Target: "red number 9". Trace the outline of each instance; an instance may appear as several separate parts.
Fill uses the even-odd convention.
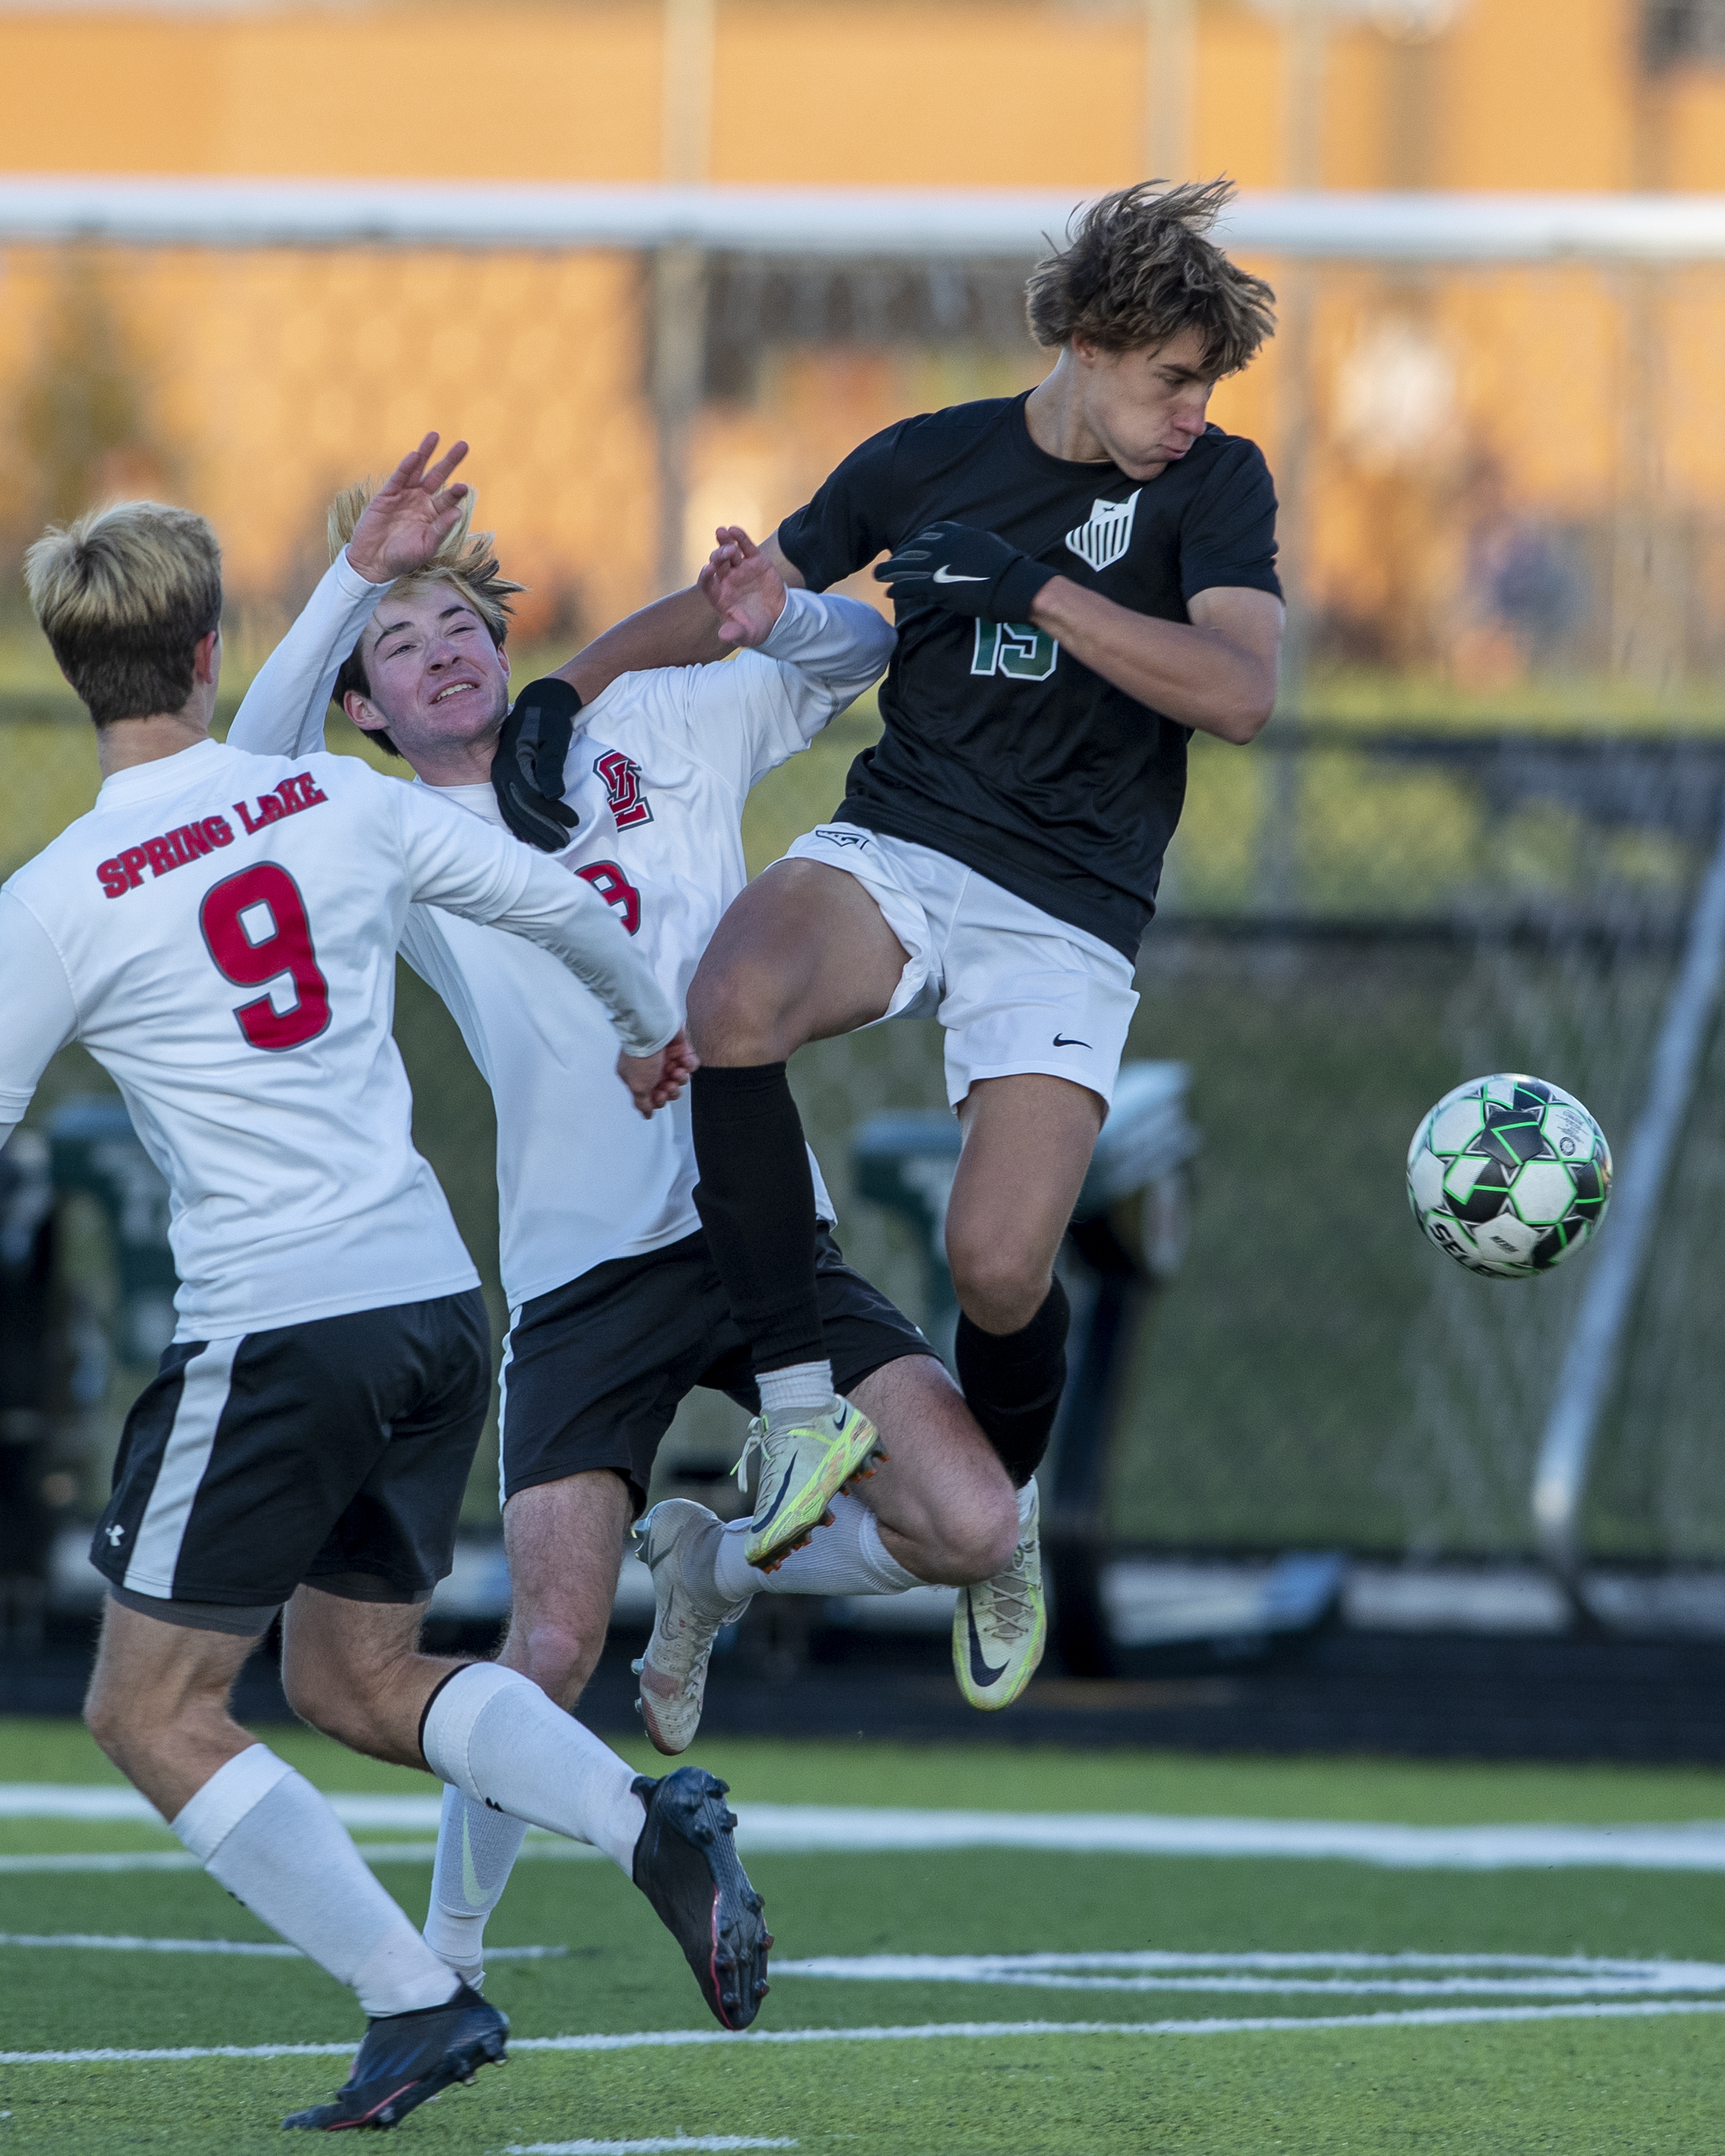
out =
[[[267,993],[235,1008],[234,1014],[248,1044],[261,1050],[279,1051],[295,1047],[318,1036],[330,1024],[329,985],[316,963],[309,921],[298,886],[290,875],[277,864],[255,864],[212,886],[200,907],[200,925],[213,961],[227,980],[244,987],[259,987],[290,976],[295,998],[291,1009],[278,1013]]]

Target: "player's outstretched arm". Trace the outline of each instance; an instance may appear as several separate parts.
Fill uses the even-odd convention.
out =
[[[432,433],[403,459],[367,507],[347,547],[331,565],[289,631],[263,665],[245,695],[228,737],[229,745],[257,754],[302,755],[323,749],[327,711],[336,675],[382,596],[396,578],[426,564],[459,518],[466,486],[446,484],[449,474],[468,453],[465,442],[458,442],[434,466],[429,460],[439,438]]]
[[[1188,602],[1189,624],[1177,624],[1138,613],[1079,585],[989,531],[949,521],[933,524],[902,542],[875,572],[899,604],[931,605],[973,618],[1004,623],[1025,622],[1047,633],[1075,657],[1135,700],[1180,722],[1240,745],[1252,740],[1267,721],[1276,699],[1277,665],[1285,614],[1280,598],[1246,586],[1219,586],[1196,593]]]
[[[1177,721],[1240,746],[1250,742],[1263,729],[1274,707],[1285,611],[1281,600],[1270,593],[1246,587],[1219,587],[1194,594],[1188,603],[1189,626],[1142,615],[1060,576],[1045,583],[1032,603],[1029,619],[1086,665],[1135,700]]]
[[[677,1015],[641,952],[591,886],[479,818],[449,814],[445,808],[420,798],[425,790],[377,779],[379,809],[398,819],[408,898],[521,935],[548,951],[593,993],[612,1019],[627,1064],[650,1068],[619,1068],[644,1115],[680,1092],[687,1045],[673,1055],[681,1029]]]
[[[878,679],[891,660],[896,633],[875,609],[858,601],[809,592],[799,583],[788,587],[779,570],[776,547],[757,548],[740,526],[721,529],[716,547],[701,578],[721,619],[720,634],[774,661],[777,679],[757,673],[741,677],[757,697],[772,694],[785,706],[796,729],[789,749],[810,741],[829,720]]]
[[[727,657],[732,647],[719,640],[717,615],[698,586],[691,586],[627,616],[585,646],[555,675],[573,687],[583,703],[589,702],[622,674],[710,663]]]

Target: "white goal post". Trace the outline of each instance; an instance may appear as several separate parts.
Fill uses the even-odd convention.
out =
[[[696,250],[835,258],[1029,257],[1040,252],[1086,198],[1081,191],[922,190],[254,180],[109,177],[19,177],[0,180],[0,240],[246,247],[377,244]],[[1575,259],[1656,263],[1725,260],[1725,196],[1425,192],[1245,192],[1232,205],[1216,236],[1235,250],[1314,260],[1527,264]]]

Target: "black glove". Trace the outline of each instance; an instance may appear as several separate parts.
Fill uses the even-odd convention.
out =
[[[1028,622],[1034,597],[1056,573],[992,533],[951,521],[935,523],[901,544],[886,562],[875,567],[875,577],[891,587],[889,596],[899,605],[934,604],[963,615],[1003,622]]]
[[[565,768],[573,736],[573,721],[582,706],[582,698],[571,685],[552,676],[532,680],[521,690],[504,722],[490,776],[506,825],[519,838],[549,854],[564,850],[579,819],[562,799]]]

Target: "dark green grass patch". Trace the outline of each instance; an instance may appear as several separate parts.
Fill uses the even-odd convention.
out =
[[[498,2151],[549,2141],[721,2133],[790,2137],[800,2149],[850,2156],[1108,2156],[1116,2151],[1178,2150],[1183,2156],[1699,2156],[1725,2145],[1712,2093],[1725,2066],[1725,2028],[1702,2018],[1635,2025],[1596,2024],[1189,2037],[1038,2037],[766,2050],[742,2041],[719,2050],[568,2056],[526,2054],[408,2120],[406,2146],[436,2153]],[[292,2060],[15,2070],[0,2077],[8,2119],[0,2147],[73,2155],[131,2149],[227,2156],[280,2150],[279,2119],[335,2081],[338,2061]]]
[[[1163,2149],[1210,2156],[1342,2151],[1408,2156],[1725,2150],[1716,2094],[1725,2061],[1725,2016],[1164,2035],[1041,2034],[562,2052],[527,2051],[411,2119],[403,2146],[488,2155],[547,2142],[721,2134],[782,2137],[839,2156],[1053,2156]],[[783,1961],[809,1956],[1101,1949],[1579,1954],[1725,1959],[1725,1878],[1600,1871],[1470,1874],[1396,1871],[1344,1863],[1088,1856],[980,1851],[755,1858]],[[1721,1813],[1721,1779],[1707,1774],[1415,1766],[1357,1761],[1245,1761],[733,1743],[709,1751],[745,1799],[1173,1810],[1425,1820],[1681,1819]],[[359,2015],[342,1989],[301,1962],[0,1948],[5,2051],[355,2041]],[[596,1859],[526,1861],[491,1928],[491,1943],[563,1946],[559,1959],[494,1964],[488,1987],[522,2039],[711,2028],[679,1954],[621,1873]],[[280,2118],[339,2083],[343,2056],[0,2066],[0,2152],[145,2150],[226,2156],[280,2148]],[[868,1982],[780,1975],[761,2020],[765,2032],[981,2023],[1131,2024],[1370,2014],[1431,2003],[1363,1994],[1034,1990],[972,1983]],[[263,1940],[266,1932],[201,1873],[0,1874],[0,1931]],[[72,1728],[0,1723],[0,1780],[110,1780]],[[371,1766],[301,1732],[270,1736],[326,1788],[431,1790],[427,1779]],[[119,1826],[13,1820],[7,1848],[124,1847]],[[424,1912],[429,1864],[388,1864],[378,1875],[415,1918]]]

